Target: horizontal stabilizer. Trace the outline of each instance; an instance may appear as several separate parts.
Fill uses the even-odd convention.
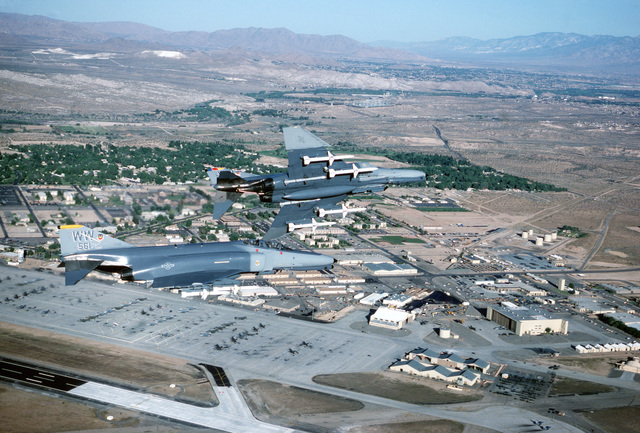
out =
[[[213,215],[213,219],[216,220],[222,217],[228,210],[238,199],[242,194],[233,192],[226,192],[226,200],[218,203],[214,203]]]
[[[70,260],[65,262],[65,285],[75,285],[79,281],[84,278],[87,274],[98,267],[103,261],[89,260]]]

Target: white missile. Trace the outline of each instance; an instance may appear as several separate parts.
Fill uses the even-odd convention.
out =
[[[313,217],[311,223],[294,224],[296,223],[288,223],[287,226],[288,232],[292,232],[295,230],[305,228],[312,228],[312,233],[316,233],[315,232],[318,227],[326,226],[330,226],[336,224],[335,222],[317,222]]]
[[[330,167],[335,160],[343,160],[347,158],[352,158],[354,155],[335,155],[328,151],[327,152],[327,156],[316,157],[302,156],[303,164],[305,167],[311,163],[318,162],[327,162]]]
[[[358,174],[363,173],[367,173],[372,172],[378,169],[377,167],[359,167],[354,163],[352,163],[352,169],[339,170],[331,169],[324,169],[328,174],[328,178],[330,179],[340,175],[351,175],[353,179],[357,178]]]
[[[366,211],[366,208],[361,207],[359,208],[347,208],[343,203],[340,209],[327,209],[317,208],[317,215],[321,218],[327,215],[336,214],[342,214],[342,218],[346,218],[347,214],[349,213]]]

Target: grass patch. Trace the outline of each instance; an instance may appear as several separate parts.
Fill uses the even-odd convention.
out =
[[[413,404],[427,405],[436,404],[448,404],[469,402],[478,400],[482,398],[482,392],[463,392],[446,390],[445,385],[427,380],[398,374],[385,372],[386,373],[350,373],[314,376],[312,380],[319,384],[381,397]]]
[[[359,426],[349,429],[349,433],[395,433],[399,432],[406,433],[462,433],[464,430],[464,425],[460,423],[448,420],[423,420],[419,421],[363,426]]]
[[[77,134],[100,135],[105,135],[109,132],[105,128],[98,126],[56,126],[57,130],[62,133],[70,134],[74,133]]]
[[[263,415],[274,415],[284,417],[297,416],[303,414],[332,413],[354,411],[364,408],[364,404],[358,401],[342,397],[265,380],[239,380],[238,384],[253,413],[258,416]]]
[[[385,242],[389,243],[393,245],[401,245],[405,243],[422,244],[427,243],[421,239],[413,238],[406,238],[402,236],[394,235],[386,235],[376,238],[371,238],[370,240],[377,243]]]
[[[604,430],[611,433],[624,432],[640,432],[640,427],[637,420],[640,419],[640,407],[634,406],[627,406],[625,407],[597,410],[582,413],[584,416],[591,421],[596,423]]]
[[[435,207],[416,207],[419,211],[426,212],[470,212],[469,210],[461,207],[439,207],[433,206]]]
[[[583,395],[587,395],[612,392],[616,390],[614,387],[607,385],[567,378],[559,378],[554,382],[548,396],[556,396],[570,394]]]

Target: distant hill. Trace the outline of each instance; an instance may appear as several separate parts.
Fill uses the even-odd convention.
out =
[[[182,49],[208,51],[224,51],[234,48],[275,55],[300,55],[336,59],[373,60],[393,62],[398,61],[425,61],[422,56],[404,51],[382,47],[374,47],[340,35],[327,36],[298,34],[285,29],[246,28],[205,32],[192,31],[184,32],[171,32],[140,24],[128,22],[74,23],[52,19],[40,16],[0,13],[0,28],[4,34],[32,41],[59,43],[68,45],[95,44],[107,41],[133,41],[171,49]]]
[[[447,38],[439,41],[406,43],[387,41],[374,42],[373,45],[405,50],[417,54],[446,61],[469,62],[499,65],[524,66],[533,66],[565,69],[570,68],[584,68],[591,71],[595,70],[626,71],[636,74],[640,69],[640,37],[588,36],[570,33],[541,33],[536,35],[515,37],[503,39],[481,40],[462,37]]]
[[[266,58],[304,64],[315,64],[339,60],[362,60],[395,63],[442,64],[453,63],[469,66],[507,67],[511,68],[574,73],[610,73],[634,76],[640,75],[640,37],[587,36],[578,34],[546,33],[502,39],[482,40],[463,37],[450,38],[437,41],[407,43],[384,41],[367,44],[339,35],[326,36],[295,33],[283,28],[268,29],[251,27],[209,32],[194,31],[172,32],[132,22],[74,23],[39,16],[0,13],[0,39],[5,46],[32,43],[45,45],[49,48],[54,45],[105,49],[134,54],[144,50],[189,50],[193,52],[232,52],[234,57],[243,56],[248,59]]]

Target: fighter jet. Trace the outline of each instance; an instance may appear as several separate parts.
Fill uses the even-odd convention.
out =
[[[425,180],[426,176],[424,172],[416,170],[380,168],[365,162],[357,163],[344,162],[352,155],[335,155],[329,149],[330,145],[301,127],[283,128],[285,147],[288,152],[288,173],[257,175],[231,170],[209,169],[208,174],[215,189],[226,194],[226,201],[214,205],[214,219],[220,218],[242,194],[248,192],[257,193],[261,201],[266,202],[280,203],[281,209],[263,240],[268,241],[283,235],[287,232],[299,228],[317,226],[314,218],[334,213],[346,214],[363,210],[335,206],[349,195],[384,191],[389,185],[421,181]]]
[[[149,287],[171,287],[188,286],[198,282],[204,284],[241,273],[250,272],[258,273],[286,269],[330,269],[334,261],[330,256],[307,252],[279,249],[253,245],[241,241],[175,245],[137,247],[96,230],[80,225],[60,225],[60,239],[62,259],[65,267],[65,285],[74,285],[93,270],[119,274],[121,279],[127,281],[145,281]]]

